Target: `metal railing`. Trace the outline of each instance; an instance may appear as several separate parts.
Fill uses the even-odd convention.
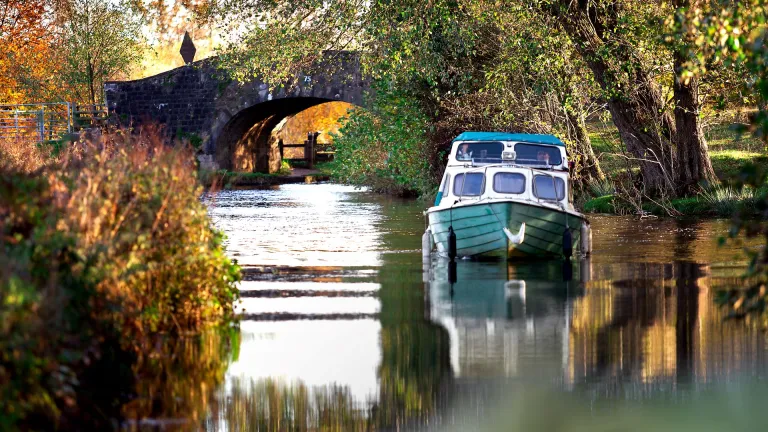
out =
[[[108,118],[108,112],[105,105],[78,105],[71,103],[42,103],[38,104],[0,104],[0,140],[16,140],[40,143],[58,140],[67,135],[86,128],[103,126]]]

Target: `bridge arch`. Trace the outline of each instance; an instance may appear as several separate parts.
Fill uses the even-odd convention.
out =
[[[279,170],[281,162],[277,140],[276,128],[287,119],[309,108],[326,103],[338,102],[338,100],[313,97],[279,99],[260,103],[244,109],[229,118],[212,141],[213,147],[213,159],[219,168],[242,172],[274,172]],[[228,116],[221,116],[222,121]]]
[[[170,135],[183,136],[196,136],[202,144],[199,156],[201,163],[212,169],[220,168],[244,172],[273,172],[280,168],[276,144],[269,141],[273,130],[283,120],[313,106],[329,102],[340,101],[363,106],[363,94],[367,87],[360,70],[359,54],[352,52],[328,52],[324,58],[311,68],[315,73],[299,74],[295,84],[290,86],[274,86],[259,79],[242,82],[233,82],[222,72],[216,58],[207,59],[150,77],[138,80],[105,83],[105,91],[108,108],[122,123],[137,126],[147,123],[158,123],[165,126]]]

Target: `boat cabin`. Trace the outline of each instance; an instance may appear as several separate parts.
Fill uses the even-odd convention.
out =
[[[490,164],[511,163],[517,165],[567,171],[568,164],[565,144],[556,137],[547,135],[490,132],[464,132],[454,139],[447,166],[477,166]]]
[[[569,184],[568,162],[565,146],[558,138],[550,135],[541,135],[489,132],[465,132],[454,139],[447,167],[440,186],[435,206],[452,206],[458,201],[476,201],[480,200],[509,199],[547,204],[572,209]]]

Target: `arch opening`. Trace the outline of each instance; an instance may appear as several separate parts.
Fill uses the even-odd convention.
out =
[[[214,150],[214,159],[219,168],[239,172],[251,172],[274,173],[281,168],[281,157],[278,143],[280,139],[286,144],[300,144],[307,138],[307,132],[320,132],[318,143],[330,143],[332,139],[329,133],[338,131],[340,118],[346,115],[349,109],[355,108],[355,105],[339,101],[320,98],[307,97],[281,99],[260,103],[239,112],[228,121],[215,141]],[[296,157],[300,152],[303,156],[303,148],[284,149],[289,152],[285,157]]]

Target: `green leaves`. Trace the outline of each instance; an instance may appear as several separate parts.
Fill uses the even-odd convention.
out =
[[[340,180],[353,184],[371,187],[375,190],[402,194],[414,192],[421,194],[430,194],[434,185],[430,175],[430,161],[434,156],[434,149],[429,145],[428,134],[429,118],[424,114],[418,101],[408,94],[390,89],[387,85],[379,84],[370,103],[370,110],[359,109],[351,112],[334,140],[335,153],[334,173]]]
[[[63,61],[59,72],[64,82],[79,101],[94,104],[103,102],[103,93],[104,83],[108,80],[128,76],[130,70],[141,61],[145,48],[142,30],[143,21],[128,8],[117,3],[106,0],[68,0],[62,2],[59,33],[61,42],[57,48]]]

